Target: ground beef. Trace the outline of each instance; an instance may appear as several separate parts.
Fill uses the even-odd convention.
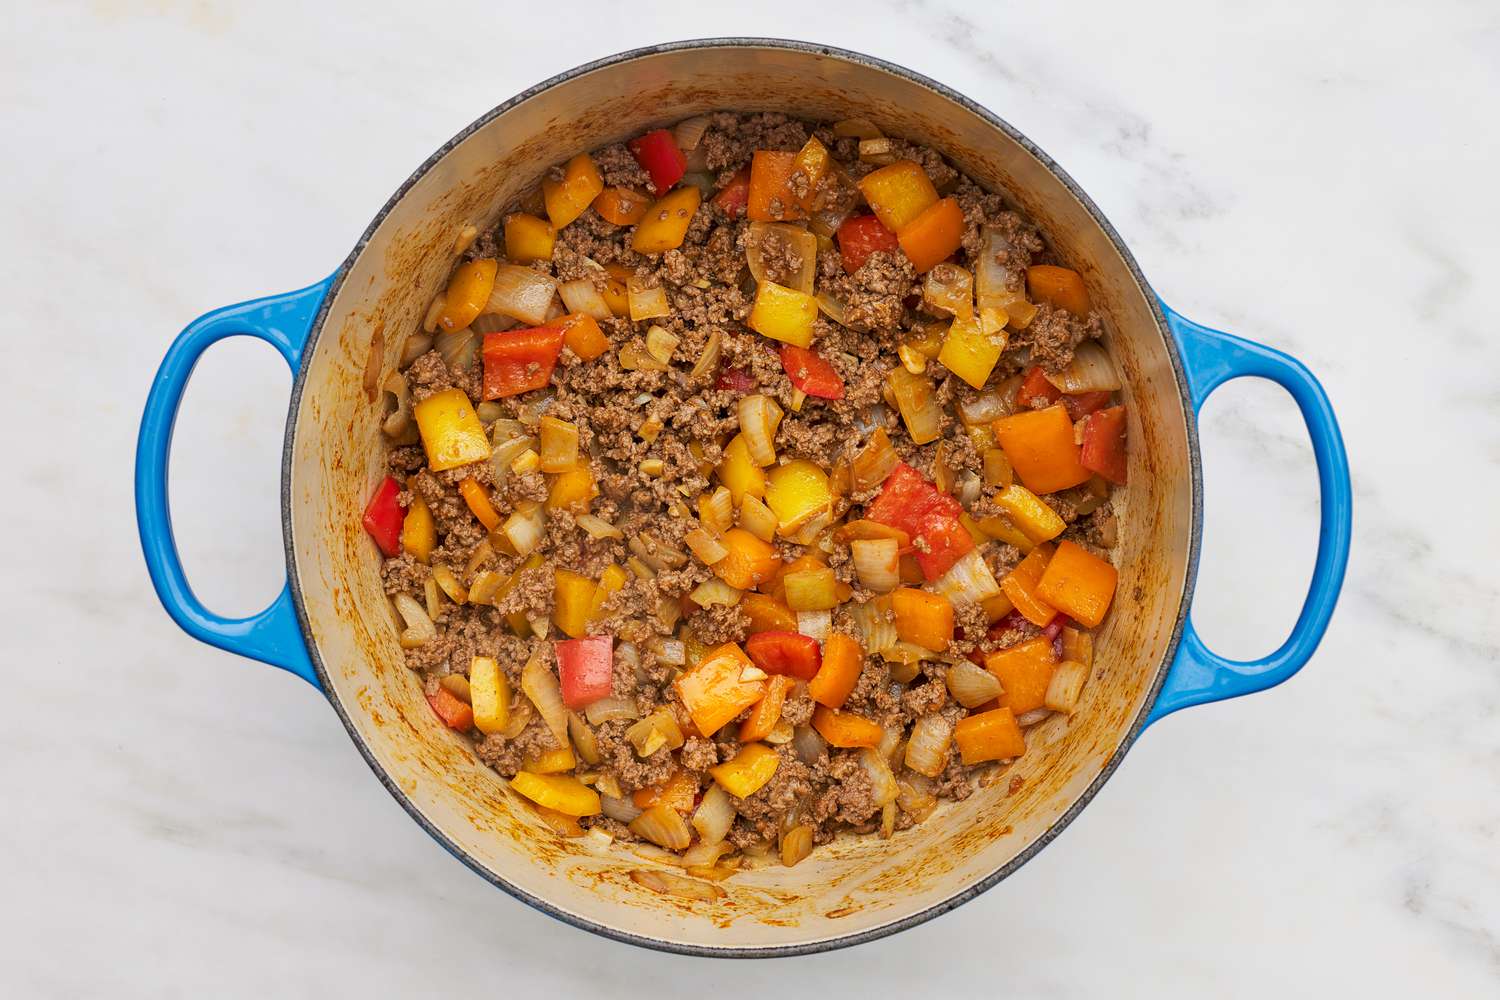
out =
[[[476,752],[481,760],[507,777],[513,776],[528,761],[557,748],[558,744],[546,725],[538,718],[529,723],[515,739],[506,739],[497,735],[486,735],[476,742]]]
[[[750,620],[744,610],[738,606],[713,605],[693,613],[688,620],[688,629],[708,646],[715,646],[730,642],[741,642],[749,632]]]
[[[634,747],[624,735],[630,723],[622,722],[610,722],[598,727],[595,731],[602,766],[617,779],[622,790],[628,793],[666,780],[678,766],[671,751],[664,747],[643,760],[638,756]]]

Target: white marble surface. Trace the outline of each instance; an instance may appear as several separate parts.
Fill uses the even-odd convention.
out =
[[[751,995],[1216,996],[1482,997],[1500,994],[1500,592],[1494,495],[1500,487],[1500,351],[1488,287],[1498,269],[1500,14],[1492,3],[1430,2],[1396,14],[1359,2],[1031,4],[981,12],[934,1],[797,4],[795,17],[748,22],[741,4],[570,4],[592,33],[552,23],[549,6],[469,3],[444,20],[432,4],[105,2],[8,4],[0,17],[0,114],[6,149],[0,294],[17,368],[0,400],[12,438],[0,611],[6,658],[0,750],[0,994],[9,997],[471,994],[656,996],[666,983]],[[302,682],[189,641],[163,615],[147,583],[132,522],[131,458],[147,380],[175,331],[204,309],[315,280],[336,266],[385,197],[431,150],[491,105],[568,66],[654,40],[758,30],[863,49],[933,75],[998,111],[1062,162],[1113,219],[1161,294],[1188,315],[1297,353],[1321,375],[1342,417],[1357,483],[1356,546],[1344,599],[1322,651],[1297,680],[1262,696],[1178,714],[1149,732],[1109,787],[1058,842],[1006,883],[955,914],[875,945],[822,957],[729,966],[650,954],[571,931],[486,886],[429,841],[373,780],[327,706]],[[1225,388],[1204,414],[1208,530],[1196,616],[1212,643],[1247,656],[1271,648],[1293,619],[1311,562],[1317,497],[1309,450],[1288,399],[1265,385]],[[181,540],[198,589],[224,612],[258,608],[282,578],[275,481],[288,374],[263,346],[232,342],[202,363],[179,426],[173,487]]]

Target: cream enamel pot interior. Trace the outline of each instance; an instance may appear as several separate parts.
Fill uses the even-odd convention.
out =
[[[474,871],[519,899],[580,927],[645,946],[696,954],[754,956],[816,951],[878,937],[943,913],[1002,879],[1053,838],[1101,786],[1146,724],[1176,708],[1267,687],[1291,676],[1312,653],[1332,612],[1348,550],[1348,471],[1328,401],[1304,367],[1274,351],[1193,325],[1164,309],[1099,211],[1056,166],[1013,129],[970,101],[902,68],[827,47],[767,40],[710,40],[630,52],[573,70],[498,106],[441,149],[402,185],[333,276],[302,291],[228,307],[197,320],[172,345],[153,387],[140,434],[136,502],[148,567],[165,607],[182,626],[202,640],[297,672],[323,690],[373,770],[413,818]],[[1071,725],[1057,716],[1033,730],[1027,754],[1010,770],[1020,789],[998,782],[889,840],[841,839],[792,870],[774,866],[737,875],[714,904],[658,895],[634,883],[627,873],[659,862],[620,846],[601,858],[552,833],[430,712],[416,675],[404,668],[393,611],[381,591],[378,553],[360,528],[359,513],[384,468],[380,413],[361,386],[372,341],[383,346],[382,376],[450,272],[455,235],[468,223],[485,227],[544,170],[572,154],[712,109],[777,110],[812,119],[869,118],[885,132],[930,144],[1036,221],[1062,260],[1083,272],[1093,299],[1109,317],[1109,346],[1127,381],[1131,484],[1120,495],[1119,597],[1098,642],[1099,661]],[[1323,533],[1312,590],[1291,639],[1265,660],[1234,664],[1207,651],[1186,622],[1202,522],[1194,409],[1217,383],[1244,374],[1273,378],[1289,389],[1308,420],[1323,489]],[[233,621],[213,614],[192,595],[173,546],[165,483],[172,421],[194,361],[212,342],[236,334],[272,342],[296,372],[286,431],[282,500],[289,586],[264,613]]]

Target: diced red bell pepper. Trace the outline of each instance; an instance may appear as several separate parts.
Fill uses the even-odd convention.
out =
[[[789,344],[782,344],[780,348],[780,359],[784,369],[794,387],[813,397],[836,400],[844,398],[844,384],[832,365],[815,352]]]
[[[1126,412],[1124,406],[1116,406],[1089,414],[1084,425],[1082,446],[1080,452],[1080,465],[1117,484],[1126,484],[1127,468],[1125,444],[1126,430]]]
[[[712,204],[731,219],[739,218],[745,212],[748,202],[750,169],[746,166],[734,174],[726,186],[713,197]]]
[[[569,709],[580,709],[612,693],[612,672],[613,640],[611,636],[605,635],[559,641],[554,644],[563,699]]]
[[[875,215],[864,215],[847,218],[837,231],[836,235],[845,271],[850,274],[854,273],[877,251],[894,252],[900,248],[896,234],[884,226]]]
[[[1025,408],[1042,409],[1053,404],[1062,397],[1062,393],[1046,379],[1044,372],[1039,366],[1033,366],[1026,373],[1017,394],[1018,407]]]
[[[561,326],[546,326],[485,334],[482,351],[484,371],[483,384],[483,399],[489,400],[516,395],[548,385],[564,340],[565,332]]]
[[[746,640],[744,648],[753,663],[768,674],[787,675],[809,681],[816,675],[821,664],[820,648],[816,639],[800,633],[787,631],[766,631],[753,634]]]
[[[686,158],[677,145],[673,133],[665,129],[657,129],[629,141],[627,146],[640,165],[650,176],[654,193],[659,197],[664,194],[683,177],[686,171]]]
[[[471,706],[440,685],[433,694],[427,695],[428,700],[435,712],[446,726],[460,732],[467,732],[474,727],[474,714]]]
[[[1062,401],[1070,417],[1075,423],[1087,415],[1106,407],[1110,402],[1112,395],[1109,391],[1096,391],[1064,396]]]
[[[866,518],[906,531],[912,538],[924,542],[913,553],[926,579],[930,581],[942,576],[955,562],[974,547],[973,538],[958,520],[963,507],[956,499],[939,491],[916,470],[900,461],[887,479],[875,501],[867,509]]]
[[[745,371],[735,368],[722,370],[716,383],[716,389],[745,393],[753,392],[758,386],[757,380]]]
[[[362,522],[364,528],[372,537],[384,555],[394,557],[401,552],[401,533],[405,513],[398,500],[401,487],[396,479],[388,475],[379,485],[369,500],[363,513]]]

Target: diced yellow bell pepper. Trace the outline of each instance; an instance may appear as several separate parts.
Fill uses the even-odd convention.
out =
[[[787,573],[783,576],[781,582],[787,606],[793,611],[811,611],[830,610],[840,603],[838,582],[831,567],[822,566]]]
[[[461,264],[451,277],[444,296],[444,305],[438,317],[438,324],[446,331],[466,329],[480,313],[489,299],[498,269],[498,261],[491,259],[478,259]]]
[[[1018,527],[1006,515],[994,515],[983,519],[978,522],[980,528],[992,538],[1014,546],[1024,554],[1028,554],[1035,546],[1027,534]]]
[[[526,264],[539,260],[551,260],[556,238],[556,229],[550,221],[523,212],[507,216],[504,223],[504,236],[506,255],[513,263]]]
[[[722,459],[716,470],[719,480],[731,493],[732,502],[738,504],[743,497],[747,495],[759,498],[766,495],[767,484],[765,471],[754,462],[750,455],[747,443],[742,435],[737,434],[724,449]]]
[[[403,519],[401,538],[403,550],[422,563],[427,563],[436,544],[435,522],[430,509],[424,500],[414,493],[412,503]]]
[[[735,797],[743,799],[763,787],[773,776],[779,765],[779,757],[774,749],[763,743],[756,742],[743,746],[737,754],[727,762],[710,768],[710,772],[718,784]]]
[[[581,463],[573,468],[550,476],[549,494],[545,506],[547,510],[570,510],[575,513],[587,513],[591,505],[591,500],[595,492],[595,480],[589,465]]]
[[[680,247],[701,201],[701,190],[694,185],[685,185],[672,191],[652,204],[632,235],[631,248],[638,253],[647,254],[659,253]]]
[[[1007,337],[1002,327],[998,332],[986,333],[977,314],[969,317],[954,319],[938,356],[939,361],[952,372],[977,389],[983,388],[1007,343]]]
[[[468,397],[462,389],[452,388],[437,393],[415,404],[413,412],[431,471],[442,471],[490,458],[491,448],[483,427]]]
[[[1022,485],[1014,483],[995,494],[995,503],[1002,508],[1010,522],[1024,533],[1033,544],[1048,541],[1060,535],[1066,527],[1066,523],[1048,504]]]
[[[563,180],[544,180],[542,186],[545,209],[553,226],[560,230],[580,216],[591,204],[604,187],[603,179],[596,165],[588,154],[582,153],[571,158],[564,168]]]
[[[812,211],[816,208],[820,193],[818,189],[829,168],[831,158],[828,148],[815,137],[811,137],[797,154],[793,162],[792,174],[802,174],[806,179],[806,194],[799,197],[799,202],[805,211]]]
[[[580,638],[587,634],[588,619],[598,585],[589,578],[567,570],[558,569],[555,574],[553,621],[564,633],[573,638]]]
[[[482,733],[491,734],[502,732],[509,723],[509,710],[511,695],[508,679],[495,658],[485,657],[474,657],[471,661],[469,676],[470,700],[474,715],[474,724]]]
[[[811,295],[768,281],[759,282],[755,301],[747,323],[750,328],[770,338],[804,348],[809,348],[812,342],[813,326],[818,314],[817,300]]]
[[[602,811],[599,794],[575,778],[564,775],[542,775],[521,770],[511,780],[511,787],[517,792],[539,805],[573,817],[596,815]]]
[[[610,564],[601,574],[588,610],[587,620],[591,625],[599,618],[603,606],[609,596],[622,588],[629,579],[629,574],[625,569],[615,564]]]
[[[570,771],[577,765],[576,757],[571,747],[566,745],[556,749],[547,751],[535,757],[529,758],[525,761],[524,770],[533,774],[544,775],[560,773]]]
[[[1014,604],[1002,593],[980,602],[989,623],[993,624],[1006,616],[1014,609]]]
[[[808,460],[798,459],[770,468],[766,477],[765,502],[776,515],[780,532],[789,535],[818,515],[831,510],[832,493],[829,478],[822,468]]]
[[[939,200],[937,191],[923,168],[914,161],[902,160],[866,174],[857,184],[875,215],[886,228],[897,233]]]

